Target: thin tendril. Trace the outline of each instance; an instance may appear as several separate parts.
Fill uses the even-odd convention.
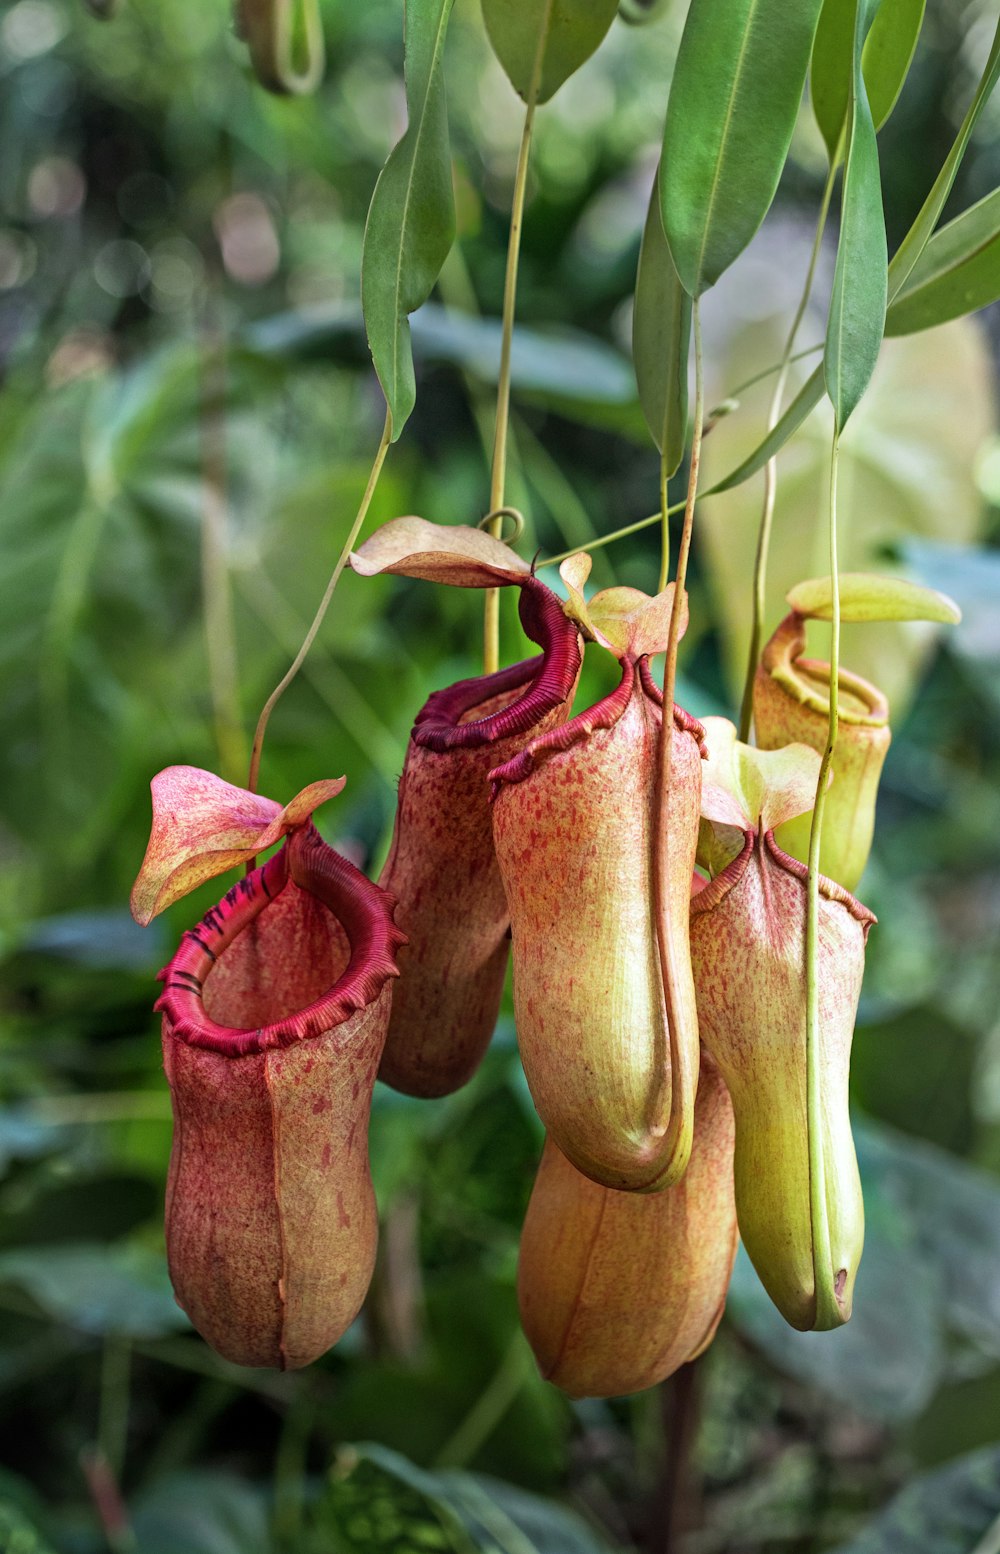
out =
[[[662,719],[658,750],[658,762],[654,819],[653,874],[656,935],[670,1046],[672,1085],[671,1110],[668,1137],[671,1160],[675,1169],[686,1161],[691,1145],[692,1115],[684,1097],[693,1077],[682,1073],[686,1054],[677,1040],[678,1009],[677,974],[672,937],[668,930],[669,910],[671,824],[669,819],[670,775],[677,659],[700,464],[704,410],[704,376],[699,302],[696,297],[692,307],[695,368],[695,410],[687,492],[679,549],[664,667]]]
[[[830,470],[830,567],[832,591],[828,737],[819,772],[808,850],[807,906],[805,943],[807,1002],[806,1037],[808,1145],[814,1280],[816,1307],[815,1328],[838,1326],[842,1321],[831,1279],[832,1262],[822,1125],[822,1074],[818,975],[819,883],[822,834],[828,779],[838,731],[839,707],[840,603],[837,532],[837,482],[839,455],[839,425],[835,427]]]
[[[497,403],[490,492],[490,513],[505,506],[506,463],[510,408],[511,360],[519,258],[529,159],[535,111],[541,82],[548,31],[548,19],[553,0],[549,0],[549,5],[541,28],[526,103],[525,115],[515,175],[506,265],[502,321],[501,354],[497,388]],[[486,589],[484,600],[484,636],[483,657],[485,674],[495,672],[499,666],[499,590]],[[497,538],[501,531],[501,520],[496,520],[489,530]]]
[[[247,787],[252,792],[256,791],[263,745],[270,716],[276,704],[297,675],[322,624],[335,589],[364,522],[391,441],[392,423],[390,413],[387,409],[382,436],[361,502],[351,529],[332,572],[323,597],[300,649],[289,669],[268,698],[260,714],[254,738]]]
[[[753,687],[761,648],[766,601],[766,583],[770,541],[777,488],[777,454],[766,463],[764,474],[764,497],[755,560],[751,633],[738,736],[741,742],[749,742],[753,718]],[[806,279],[783,352],[768,417],[767,428],[769,434],[778,423],[796,339],[811,295],[838,164],[835,158],[831,163],[823,193]]]

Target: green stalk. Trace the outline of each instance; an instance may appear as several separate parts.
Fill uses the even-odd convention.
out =
[[[338,582],[364,523],[391,441],[392,424],[391,415],[387,408],[382,436],[361,502],[348,536],[337,560],[320,604],[304,640],[291,666],[268,698],[261,712],[254,737],[247,787],[252,792],[256,791],[263,745],[270,716],[275,706],[298,673],[321,626]]]
[[[654,817],[653,872],[654,912],[659,963],[667,1017],[673,1085],[668,1140],[672,1159],[686,1158],[690,1150],[692,1117],[678,1112],[675,1104],[679,1087],[681,1057],[676,1038],[675,993],[677,974],[671,937],[667,931],[670,829],[669,818],[670,772],[678,647],[700,465],[704,411],[704,373],[699,298],[694,299],[692,313],[695,371],[695,397],[694,420],[687,491],[664,664],[662,721],[658,749],[658,765]]]
[[[738,737],[744,743],[749,741],[753,718],[753,690],[757,665],[761,649],[766,602],[766,578],[777,485],[777,455],[766,463],[764,474],[764,495],[755,561],[751,634]],[[831,163],[824,189],[805,282],[784,349],[768,415],[767,430],[771,432],[779,420],[796,339],[811,295],[823,236],[828,216],[838,163],[835,158]]]
[[[506,459],[510,409],[511,357],[520,249],[529,160],[535,112],[541,83],[548,29],[542,26],[526,102],[525,115],[515,175],[507,253],[502,320],[501,355],[497,388],[497,402],[490,495],[490,514],[497,513],[505,504]],[[484,673],[493,673],[499,668],[499,590],[487,589],[484,600],[484,640],[483,651]],[[498,517],[489,524],[489,532],[498,539],[502,533],[502,518]]]
[[[830,567],[832,590],[828,738],[820,766],[809,841],[808,862],[806,939],[805,943],[807,998],[807,1114],[811,1220],[816,1309],[815,1329],[839,1326],[841,1321],[830,1276],[832,1260],[822,1137],[822,1069],[821,1065],[819,991],[817,968],[819,921],[819,867],[827,787],[838,730],[839,705],[840,607],[837,531],[837,487],[840,427],[834,431],[830,472]]]
[[[668,481],[667,460],[665,453],[660,456],[660,499],[661,521],[661,560],[659,577],[656,590],[659,594],[666,588],[669,576],[670,553],[669,510],[667,502]]]

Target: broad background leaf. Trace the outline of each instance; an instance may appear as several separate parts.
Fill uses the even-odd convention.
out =
[[[863,45],[877,0],[856,0],[852,80],[837,255],[824,355],[824,372],[827,391],[834,406],[837,430],[841,431],[866,390],[876,364],[884,332],[887,288],[887,251],[877,141],[862,74],[861,63]]]
[[[538,102],[546,102],[559,88],[598,48],[617,14],[618,0],[481,0],[487,33],[496,55],[518,94],[525,99],[529,92],[539,48],[544,50]]]
[[[821,0],[800,0],[792,7],[783,0],[691,0],[667,107],[660,185],[663,224],[680,280],[693,298],[712,285],[745,248],[763,220],[775,194],[796,121]]]
[[[392,437],[398,438],[412,410],[416,393],[407,317],[427,299],[451,247],[456,227],[442,55],[453,0],[408,0],[405,9],[405,66],[408,124],[405,133],[391,153],[376,183],[365,232],[362,266],[362,302],[372,357],[392,418]]]
[[[995,1536],[1000,1515],[1000,1448],[994,1446],[968,1454],[931,1473],[921,1474],[904,1488],[881,1515],[855,1538],[837,1547],[832,1554],[990,1554],[997,1545]]]

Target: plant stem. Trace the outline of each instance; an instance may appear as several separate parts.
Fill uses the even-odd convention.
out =
[[[807,1114],[811,1217],[817,1329],[839,1325],[841,1320],[830,1276],[831,1254],[822,1129],[823,1110],[818,971],[819,883],[822,832],[829,773],[838,732],[839,702],[840,608],[837,531],[837,488],[840,425],[834,431],[830,472],[830,567],[832,590],[828,736],[819,772],[809,840],[805,947],[807,1002],[806,1036],[807,1086]]]
[[[668,478],[666,454],[661,454],[659,470],[661,525],[661,558],[660,569],[656,592],[661,593],[666,588],[669,575],[670,553],[669,509],[667,504]]]
[[[434,1469],[463,1468],[471,1461],[496,1428],[513,1403],[524,1384],[529,1370],[527,1348],[521,1332],[517,1329],[496,1371],[470,1410],[434,1459]]]
[[[695,365],[695,410],[687,492],[678,556],[664,667],[662,714],[654,805],[653,878],[654,914],[659,963],[664,996],[672,1078],[671,1112],[667,1144],[674,1163],[685,1161],[690,1150],[692,1122],[691,1109],[683,1103],[677,1106],[678,1094],[685,1090],[683,1071],[684,1053],[677,1039],[677,965],[669,912],[671,824],[670,815],[670,777],[677,659],[700,464],[704,410],[704,374],[699,299],[695,297],[692,310]]]
[[[236,781],[246,762],[245,736],[242,727],[227,551],[227,483],[225,433],[225,360],[223,338],[213,330],[206,331],[202,374],[202,414],[201,418],[202,474],[201,572],[208,679],[220,774],[229,781]]]
[[[516,168],[508,243],[503,304],[501,346],[490,494],[490,513],[495,512],[505,505],[505,484],[510,405],[511,357],[521,237],[529,160],[535,112],[541,82],[548,28],[544,26],[539,29],[539,39],[530,83]],[[493,673],[499,668],[499,590],[487,589],[484,600],[484,642],[483,651],[484,673]],[[489,525],[489,532],[499,539],[502,532],[502,520],[498,518]]]
[[[770,542],[777,487],[777,454],[765,465],[763,503],[755,561],[751,633],[738,736],[741,742],[749,741],[753,717],[753,688],[761,645],[766,604],[766,581]],[[837,169],[835,158],[831,163],[825,184],[805,282],[783,352],[769,411],[767,429],[770,434],[779,420],[796,338],[811,295]]]
[[[289,669],[266,701],[259,718],[254,738],[247,787],[252,792],[256,791],[263,745],[270,716],[275,706],[298,673],[321,626],[338,582],[363,525],[390,445],[392,426],[391,415],[387,408],[382,436],[356,516],[329,580],[323,597],[300,649]]]

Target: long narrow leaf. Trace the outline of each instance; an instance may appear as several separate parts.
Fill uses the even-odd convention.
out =
[[[959,167],[978,119],[1000,76],[1000,19],[981,79],[952,147],[917,217],[894,255],[889,267],[888,297],[890,302],[898,295],[933,233],[952,187]]]
[[[887,313],[886,334],[901,335],[929,328],[985,307],[1000,298],[1000,193],[997,189],[942,228],[930,240]]]
[[[693,303],[679,281],[663,231],[659,206],[658,173],[653,188],[639,257],[632,331],[633,356],[640,402],[654,442],[665,458],[667,473],[672,475],[682,460],[686,440],[688,413],[688,361]]]
[[[408,127],[386,162],[376,185],[366,225],[362,263],[362,303],[372,358],[391,414],[393,441],[398,437],[414,406],[416,394],[408,316],[428,298],[454,239],[455,216],[442,55],[453,0],[407,0],[405,11],[405,44]]]
[[[810,90],[815,116],[833,165],[842,153],[850,89],[853,53],[855,8],[853,0],[825,0],[814,42],[810,75]],[[883,126],[892,112],[908,73],[924,17],[927,0],[882,0],[863,48],[862,65],[865,84],[876,132]]]
[[[887,250],[876,134],[862,75],[862,51],[867,28],[877,0],[856,0],[854,62],[848,112],[848,132],[838,249],[824,355],[825,384],[834,409],[838,428],[842,428],[862,397],[875,367],[884,331],[887,291]]]
[[[515,89],[522,98],[527,97],[539,48],[544,49],[538,102],[545,102],[585,62],[601,43],[617,13],[618,0],[481,0],[487,33],[495,53]]]
[[[712,285],[745,248],[761,224],[775,194],[798,113],[821,0],[691,0],[668,102],[660,185],[663,224],[680,281],[693,298]]]

